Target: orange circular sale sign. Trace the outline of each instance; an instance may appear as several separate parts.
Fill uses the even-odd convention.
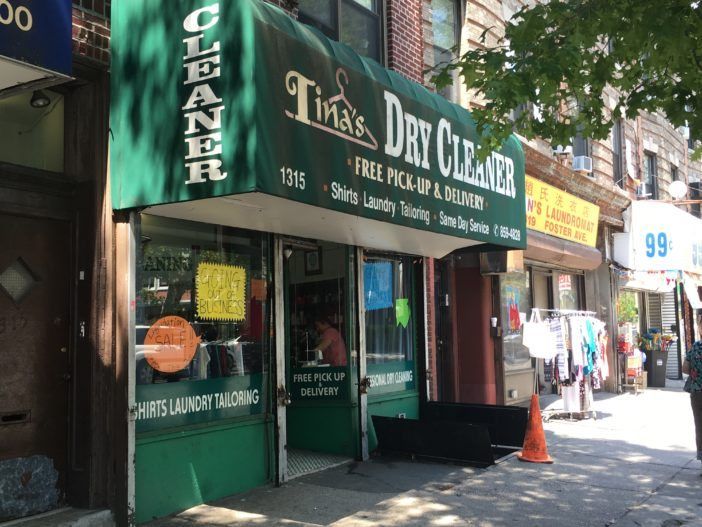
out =
[[[192,360],[200,340],[187,320],[177,316],[166,316],[156,321],[149,329],[144,340],[146,360],[153,369],[166,373],[173,373],[184,369]]]

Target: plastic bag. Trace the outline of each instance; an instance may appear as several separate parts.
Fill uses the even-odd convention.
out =
[[[538,309],[533,309],[531,316],[529,321],[523,324],[522,344],[529,349],[531,357],[546,359],[552,359],[555,354],[555,344],[549,329],[548,323],[542,320]]]

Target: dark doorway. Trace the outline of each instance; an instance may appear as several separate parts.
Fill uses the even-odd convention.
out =
[[[439,401],[456,401],[455,384],[455,367],[453,353],[453,329],[451,323],[451,283],[452,267],[450,258],[434,260],[434,286],[435,304],[436,355],[438,393]]]
[[[42,512],[57,507],[65,499],[68,422],[69,355],[71,238],[69,222],[0,214],[0,343],[2,366],[0,370],[0,462],[2,478],[0,487],[0,521]]]

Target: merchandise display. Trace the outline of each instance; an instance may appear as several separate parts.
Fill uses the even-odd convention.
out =
[[[609,377],[610,373],[606,350],[609,337],[604,322],[596,318],[592,312],[571,310],[549,310],[533,308],[531,319],[524,327],[525,344],[529,349],[531,357],[545,360],[545,371],[549,371],[552,384],[557,384],[564,401],[564,410],[569,414],[581,416],[588,413],[594,414],[592,390],[602,388],[602,382]],[[549,314],[544,319],[543,314]]]

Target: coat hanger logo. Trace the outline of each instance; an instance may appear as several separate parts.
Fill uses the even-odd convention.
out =
[[[376,151],[378,147],[378,143],[372,132],[367,127],[365,118],[346,96],[346,89],[349,85],[349,78],[347,72],[342,68],[337,68],[336,73],[336,82],[338,93],[325,99],[321,86],[299,72],[291,70],[286,74],[285,83],[287,92],[295,98],[296,111],[285,110],[285,115],[290,118],[346,140]]]

